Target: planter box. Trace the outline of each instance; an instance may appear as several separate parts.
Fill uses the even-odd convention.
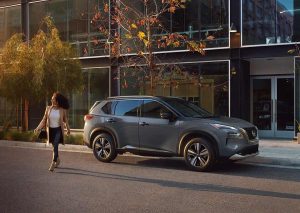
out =
[[[300,133],[297,133],[297,138],[296,143],[300,144]]]

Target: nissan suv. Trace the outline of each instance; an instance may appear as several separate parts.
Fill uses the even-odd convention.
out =
[[[238,159],[258,154],[259,142],[257,128],[252,124],[241,119],[216,116],[192,103],[179,98],[173,97],[135,96],[120,96],[118,97],[111,97],[105,100],[96,102],[90,110],[89,114],[85,115],[84,136],[84,141],[86,145],[92,149],[95,157],[100,161],[105,162],[109,162],[115,159],[118,154],[122,154],[128,152],[139,155],[150,156],[178,156],[183,157],[188,167],[197,171],[206,171],[210,169],[218,162],[225,159]]]

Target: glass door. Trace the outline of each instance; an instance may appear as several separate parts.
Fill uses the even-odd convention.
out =
[[[274,109],[275,115],[274,113],[275,118],[274,123],[275,121],[275,137],[282,138],[293,138],[294,136],[294,78],[290,77],[276,77],[275,80],[275,97],[274,101],[275,111]]]
[[[256,78],[252,80],[252,105],[251,109],[252,113],[252,123],[258,127],[259,131],[259,136],[262,137],[273,137],[274,135],[274,123],[273,118],[274,120],[273,113],[273,104],[272,83],[272,79],[270,78]]]
[[[299,131],[300,133],[300,57],[295,57],[294,61],[295,79],[295,128],[295,137]]]
[[[252,93],[251,100],[251,107],[252,121],[258,128],[260,137],[265,138],[270,138],[274,137],[281,138],[294,138],[294,78],[290,76],[273,76],[271,77],[256,77],[252,79],[251,84],[251,88]]]

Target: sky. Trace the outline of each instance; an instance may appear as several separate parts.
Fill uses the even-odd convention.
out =
[[[293,6],[294,0],[277,0],[277,2],[281,3],[283,5],[289,10],[290,10],[294,9],[294,4]]]

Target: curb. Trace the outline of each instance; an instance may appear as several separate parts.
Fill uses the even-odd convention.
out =
[[[290,164],[295,164],[300,165],[300,145],[291,141],[285,140],[260,140],[260,153],[256,157],[263,158],[268,158],[272,159],[277,162],[281,162],[286,161],[292,163]],[[13,147],[32,148],[37,149],[52,150],[52,146],[50,144],[48,147],[46,143],[36,142],[28,142],[16,141],[0,140],[0,147]],[[77,145],[67,144],[60,146],[60,151],[88,153],[92,153],[91,149],[84,145]]]
[[[45,143],[39,142],[30,142],[16,141],[0,140],[0,147],[15,147],[30,148],[41,149],[52,150],[52,146]],[[60,151],[79,152],[88,153],[92,153],[92,150],[86,146],[82,145],[77,145],[68,144],[64,145],[60,145],[59,150],[60,148]]]

